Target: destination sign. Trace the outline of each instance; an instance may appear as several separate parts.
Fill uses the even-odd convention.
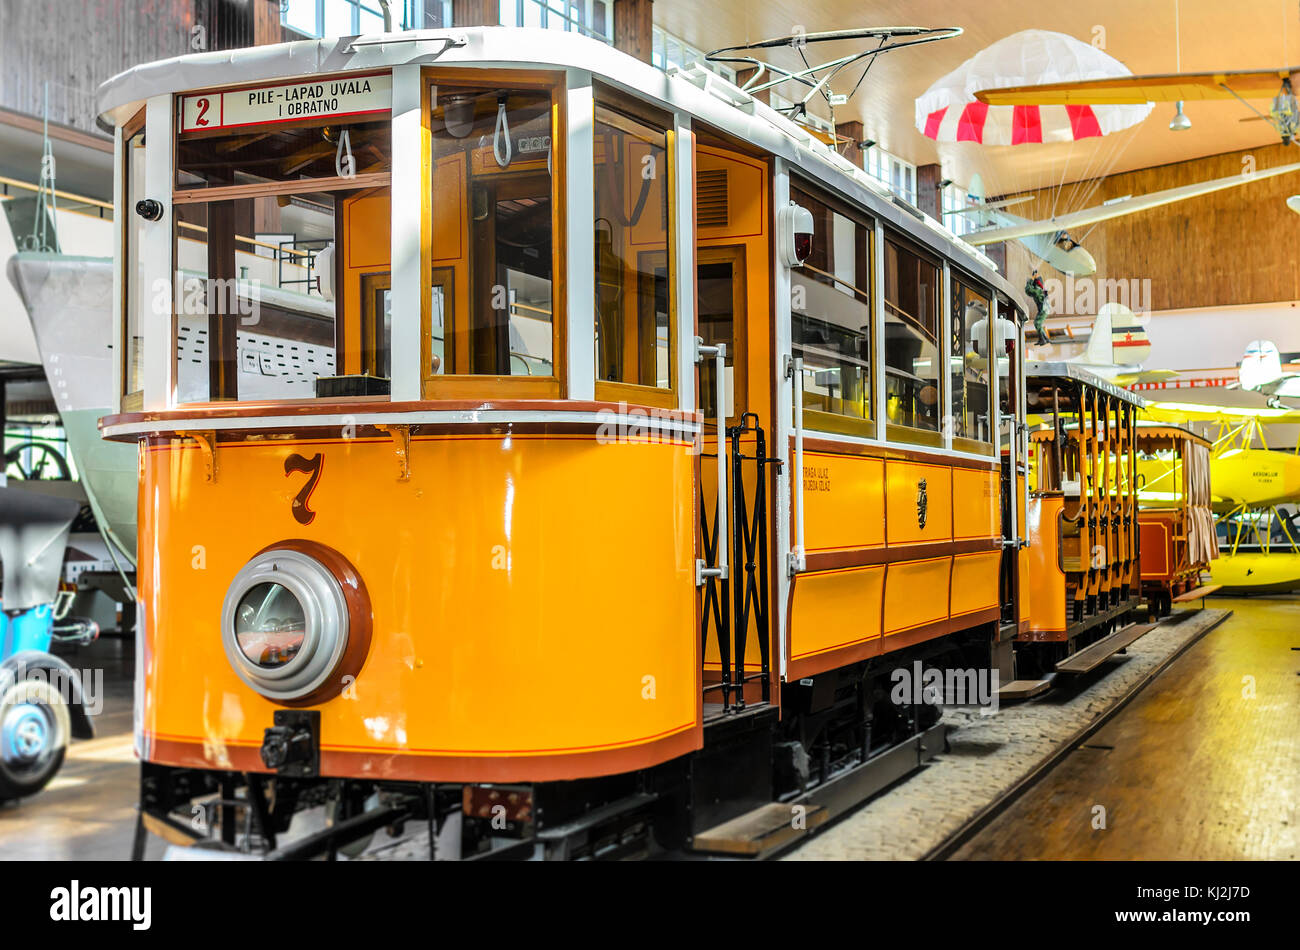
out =
[[[288,83],[184,96],[182,100],[181,131],[186,132],[301,120],[309,118],[355,116],[389,111],[391,107],[391,76],[386,74]]]

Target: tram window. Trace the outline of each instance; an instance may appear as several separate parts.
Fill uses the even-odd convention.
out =
[[[391,378],[391,278],[389,274],[363,276],[362,281],[362,366],[364,371],[379,377]]]
[[[316,377],[336,375],[335,344],[336,274],[341,271],[348,282],[352,264],[365,264],[367,254],[385,259],[376,262],[387,268],[387,242],[361,250],[335,265],[337,209],[363,197],[347,191],[285,196],[271,195],[175,205],[175,264],[178,275],[175,310],[178,403],[230,399],[313,399]],[[386,221],[387,199],[382,202]]]
[[[183,130],[176,139],[174,269],[179,277],[175,303],[176,399],[180,402],[241,399],[314,399],[317,378],[361,371],[363,336],[374,346],[388,346],[363,317],[375,313],[373,276],[390,272],[391,209],[388,187],[391,168],[391,124],[387,115],[369,115],[358,121],[342,121],[337,117],[229,128]],[[373,351],[363,356],[368,370],[386,375],[390,357]]]
[[[431,296],[424,335],[429,344],[425,367],[426,389],[434,377],[483,376],[545,379],[547,392],[558,392],[552,286],[555,254],[553,245],[552,100],[549,90],[435,83],[430,87],[432,162],[432,220],[431,263],[433,272],[451,274]]]
[[[746,260],[743,246],[697,248],[697,313],[699,334],[705,345],[726,344],[724,394],[726,418],[733,419],[743,412],[745,385],[743,345],[743,325],[746,312],[745,279]],[[716,362],[707,359],[699,365],[699,403],[705,419],[711,421],[717,418]],[[741,397],[738,405],[737,394]]]
[[[363,318],[361,347],[363,372],[382,377],[391,377],[391,361],[392,318],[391,309],[391,275],[386,273],[362,277]],[[446,300],[451,295],[453,277],[450,269],[443,268],[435,271],[431,295],[432,314],[430,323],[431,331],[424,345],[425,376],[441,374],[444,364],[444,325]]]
[[[941,421],[940,376],[938,337],[940,271],[937,266],[892,239],[886,239],[884,253],[886,411],[891,437],[938,444]]]
[[[141,279],[141,240],[144,228],[149,223],[142,217],[133,213],[123,216],[124,259],[130,264],[124,270],[124,296],[122,366],[122,409],[129,411],[141,408],[143,395],[143,340],[139,318],[151,304],[151,295]],[[144,132],[142,128],[124,142],[124,171],[125,208],[132,209],[145,194],[145,163]]]
[[[871,332],[872,314],[870,299],[871,273],[871,229],[802,191],[792,189],[792,200],[811,211],[814,221],[813,250],[806,262],[791,275],[792,353],[803,360],[803,403],[806,412],[827,414],[810,418],[811,426],[867,434],[872,416]]]
[[[427,339],[428,350],[425,354],[426,375],[439,375],[445,373],[446,359],[446,351],[445,347],[447,310],[455,296],[454,291],[454,270],[450,268],[436,268],[433,273],[433,285],[431,289],[431,312],[429,333]]]
[[[950,358],[950,391],[952,403],[954,445],[959,448],[983,452],[990,451],[992,442],[990,392],[992,320],[992,303],[988,294],[954,277],[951,282],[952,294],[952,350]]]
[[[661,395],[638,393],[635,398],[668,404],[673,383],[674,345],[669,303],[670,225],[668,199],[667,131],[597,103],[594,127],[595,155],[594,175],[596,304],[596,361],[598,385],[609,395],[608,384],[625,384],[662,391]]]
[[[340,123],[338,118],[315,120],[300,124],[255,126],[249,128],[186,132],[177,139],[176,187],[180,192],[264,183],[360,176],[391,172],[391,122],[386,115],[379,121]]]

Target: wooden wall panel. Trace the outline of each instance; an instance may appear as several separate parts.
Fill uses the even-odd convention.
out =
[[[96,89],[104,80],[134,65],[194,51],[195,25],[204,27],[203,41],[210,50],[253,45],[255,20],[261,19],[261,38],[278,41],[278,3],[273,0],[5,0],[0,3],[0,106],[33,116],[43,116],[46,82],[49,90],[49,120],[87,131],[96,131]]]
[[[1259,303],[1300,299],[1300,268],[1297,253],[1300,217],[1286,207],[1285,198],[1300,192],[1300,173],[1290,173],[1134,214],[1071,232],[1098,261],[1097,278],[1151,280],[1149,309],[1161,310]],[[1245,159],[1252,158],[1258,170],[1300,161],[1300,150],[1278,144],[1113,175],[1098,184],[1080,183],[1038,193],[1035,201],[1011,209],[1018,215],[1034,218],[1069,212],[1128,195],[1134,196],[1242,173]],[[1007,254],[1008,277],[1020,287],[1038,261],[1014,243]],[[1062,276],[1047,266],[1040,272],[1045,278]]]

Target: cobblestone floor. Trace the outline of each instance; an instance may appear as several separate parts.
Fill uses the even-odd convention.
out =
[[[1004,706],[995,715],[983,717],[973,710],[946,710],[943,720],[955,727],[949,736],[950,751],[938,757],[924,769],[822,831],[783,857],[787,860],[913,860],[921,858],[1078,733],[1099,718],[1163,661],[1232,613],[1221,609],[1181,610],[1134,643],[1125,655],[1108,660],[1076,693],[1055,690],[1029,702]]]

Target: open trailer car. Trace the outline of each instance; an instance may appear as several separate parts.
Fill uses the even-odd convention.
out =
[[[1030,477],[1027,517],[1030,623],[1018,637],[1017,675],[1061,671],[1063,662],[1127,624],[1141,600],[1135,439],[1136,415],[1144,400],[1075,365],[1062,362],[1026,363],[1025,388],[1029,412],[1040,419],[1030,430]]]
[[[1201,575],[1218,556],[1218,543],[1211,501],[1210,441],[1175,425],[1142,423],[1136,429],[1142,592],[1148,601],[1152,617],[1168,614],[1175,599],[1201,589]]]

